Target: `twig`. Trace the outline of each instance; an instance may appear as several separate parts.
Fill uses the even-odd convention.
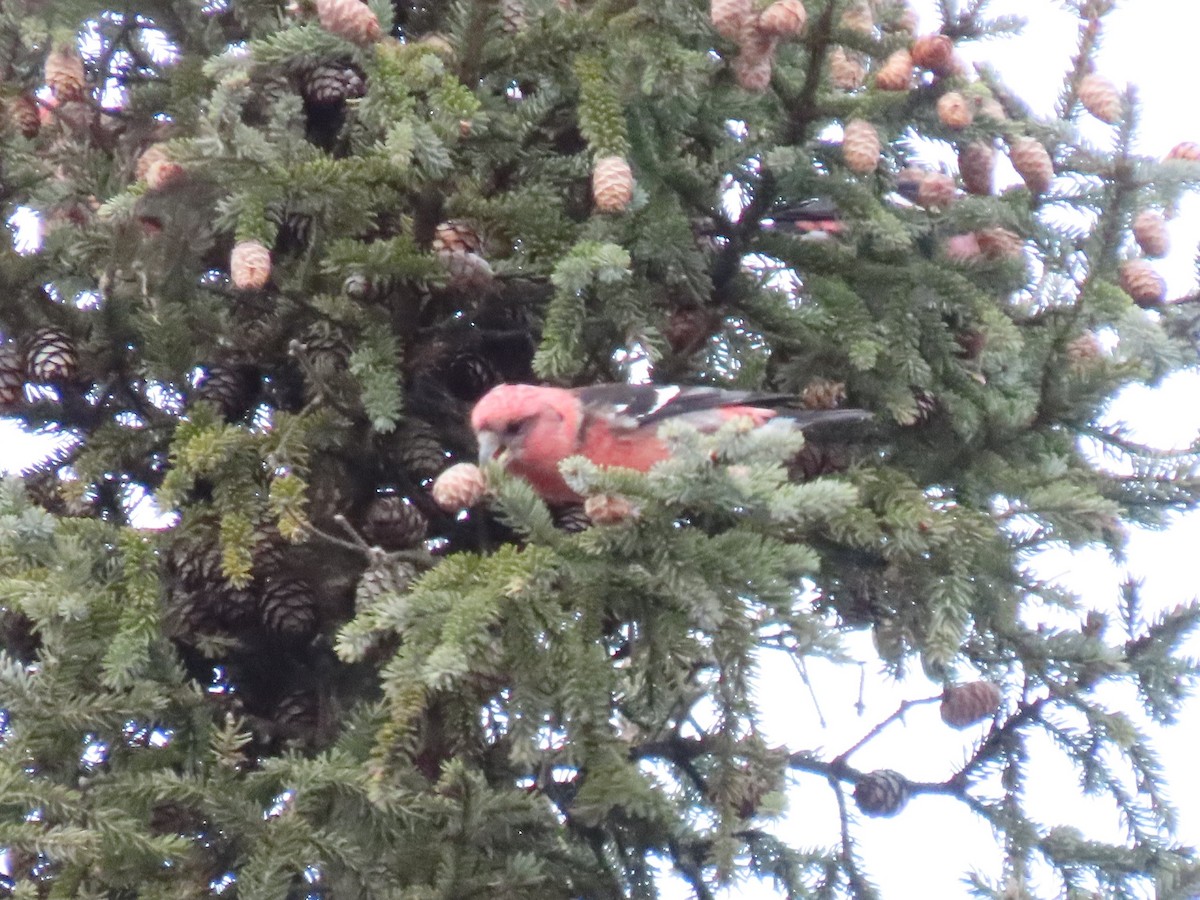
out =
[[[852,754],[878,735],[891,723],[902,718],[911,707],[941,701],[941,694],[915,700],[903,700],[897,710],[888,717],[877,724],[861,739],[834,759],[834,764],[844,763]]]

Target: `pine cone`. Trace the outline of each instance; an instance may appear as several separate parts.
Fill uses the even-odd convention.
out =
[[[501,0],[500,9],[502,26],[504,31],[509,34],[516,34],[524,30],[527,26],[527,19],[525,7],[523,0]]]
[[[854,119],[846,123],[843,140],[843,158],[848,168],[857,174],[864,175],[874,172],[879,163],[882,148],[877,131],[869,122],[859,119]]]
[[[234,421],[246,415],[257,400],[261,380],[257,369],[248,365],[236,365],[228,366],[215,365],[206,367],[193,392],[194,400],[211,402],[217,406],[226,420]]]
[[[169,160],[169,155],[164,145],[160,143],[153,143],[148,146],[139,156],[135,164],[135,178],[140,181],[146,181],[151,166],[156,162]]]
[[[622,523],[638,516],[638,511],[627,498],[614,494],[604,493],[587,497],[583,507],[584,513],[590,521],[597,525],[609,525]]]
[[[984,258],[991,260],[1018,259],[1022,254],[1024,243],[1019,235],[1007,229],[999,227],[978,230],[975,234],[976,240]]]
[[[447,367],[442,381],[454,396],[465,401],[473,402],[494,386],[501,381],[501,377],[493,365],[484,357],[472,352],[466,352],[455,357]]]
[[[273,579],[268,579],[260,601],[261,620],[268,629],[290,640],[303,640],[311,636],[316,630],[317,616],[313,594],[309,586],[303,581],[296,579]]]
[[[952,40],[944,34],[938,33],[918,37],[914,42],[911,51],[913,63],[917,66],[931,71],[939,75],[946,75],[951,73],[955,67],[954,58],[954,46]]]
[[[452,288],[461,289],[481,289],[490,286],[494,279],[494,274],[487,260],[479,254],[467,251],[445,250],[436,254],[448,273],[447,285]]]
[[[769,54],[761,55],[747,54],[743,52],[732,62],[732,69],[738,85],[744,89],[753,93],[761,93],[766,91],[770,86],[773,69],[773,56]]]
[[[834,47],[828,57],[831,84],[836,88],[847,91],[857,90],[864,84],[866,76],[866,70],[859,54],[850,54],[840,45]]]
[[[711,0],[710,7],[710,18],[714,28],[720,35],[731,40],[739,41],[743,32],[749,25],[753,19],[752,0]]]
[[[936,108],[939,119],[945,126],[954,130],[961,130],[973,123],[973,114],[965,97],[957,91],[951,91],[942,95],[937,101]]]
[[[367,46],[380,40],[382,36],[380,24],[374,13],[361,0],[316,0],[318,18],[322,27],[329,32],[361,46]]]
[[[406,562],[387,561],[366,569],[360,577],[355,589],[355,608],[360,611],[369,607],[381,597],[387,594],[397,594],[405,592],[411,582],[418,574],[415,567]]]
[[[1135,217],[1132,226],[1132,232],[1139,247],[1146,256],[1153,257],[1161,257],[1166,255],[1170,248],[1170,240],[1165,218],[1158,212],[1151,210],[1144,210]]]
[[[14,340],[0,344],[0,407],[9,407],[19,402],[23,397],[26,368],[26,358],[19,345]]]
[[[257,240],[246,240],[236,243],[230,256],[230,273],[233,286],[240,290],[259,290],[266,286],[271,276],[271,255],[269,249]]]
[[[32,96],[21,94],[12,98],[6,106],[5,111],[9,120],[18,131],[27,139],[31,139],[37,136],[41,125],[37,101]]]
[[[803,34],[807,21],[807,12],[800,0],[775,0],[758,16],[757,29],[764,34],[783,39],[798,37]]]
[[[412,477],[418,481],[423,482],[433,478],[446,469],[448,460],[446,451],[441,441],[431,432],[425,429],[409,428],[398,435],[400,441],[395,457],[400,466]]]
[[[827,410],[839,408],[846,398],[846,387],[844,382],[836,381],[819,377],[810,380],[801,391],[800,398],[803,408],[811,410]]]
[[[78,358],[73,340],[62,331],[52,328],[43,328],[34,333],[30,340],[26,355],[27,372],[30,380],[37,383],[48,383],[67,382],[73,380],[77,372]]]
[[[47,56],[44,65],[44,76],[45,82],[57,100],[64,102],[82,99],[86,78],[82,59],[74,46],[63,44],[52,49]]]
[[[346,370],[350,353],[350,348],[341,330],[325,322],[319,322],[310,327],[303,338],[302,349],[308,364],[318,375],[325,376]]]
[[[1053,162],[1048,152],[1041,142],[1031,138],[1015,138],[1010,145],[1010,159],[1014,168],[1022,178],[1031,193],[1040,194],[1048,190],[1054,175]]]
[[[685,307],[672,310],[663,328],[663,335],[673,353],[684,355],[689,355],[699,350],[718,329],[722,318],[713,310],[695,307]]]
[[[154,162],[149,166],[145,180],[149,189],[159,191],[180,180],[184,175],[184,168],[179,164],[169,159],[162,159]]]
[[[474,507],[483,499],[487,491],[486,479],[482,470],[472,463],[458,463],[441,473],[434,482],[432,489],[432,495],[435,502],[445,512],[457,512]]]
[[[318,695],[313,691],[300,688],[284,695],[275,706],[274,720],[276,724],[286,735],[294,738],[308,736],[314,731],[319,721],[319,712],[320,704]]]
[[[957,185],[954,179],[950,176],[940,172],[930,172],[923,178],[917,190],[917,200],[918,204],[928,209],[944,209],[950,206],[957,197]]]
[[[469,223],[463,220],[446,220],[436,226],[432,243],[432,250],[436,253],[449,251],[470,252],[480,254],[483,250],[483,242],[475,228]]]
[[[1182,142],[1174,146],[1168,153],[1166,157],[1167,160],[1194,161],[1200,161],[1200,143],[1192,142]]]
[[[281,567],[285,556],[286,544],[274,522],[265,521],[255,526],[252,536],[251,545],[252,567],[256,574],[265,575],[273,573]]]
[[[886,817],[896,815],[908,801],[909,789],[906,779],[896,771],[884,769],[875,771],[863,776],[856,785],[853,796],[857,806],[866,815],[877,817]]]
[[[940,709],[941,717],[946,724],[952,727],[962,729],[983,721],[992,716],[999,707],[1001,696],[999,688],[993,683],[982,680],[959,685],[949,686],[944,691]]]
[[[598,210],[607,213],[616,213],[625,210],[632,200],[634,181],[632,171],[628,163],[623,157],[614,155],[599,158],[595,162],[593,170],[593,199]]]
[[[1088,331],[1075,338],[1066,345],[1065,354],[1072,372],[1081,373],[1091,368],[1095,362],[1103,356],[1103,347],[1095,332]]]
[[[424,540],[428,530],[428,524],[423,514],[409,499],[398,495],[383,495],[372,500],[367,509],[364,531],[367,538],[386,550],[397,550],[410,548]]]
[[[1100,75],[1095,73],[1084,76],[1080,81],[1078,87],[1078,97],[1085,109],[1099,120],[1108,124],[1113,124],[1120,120],[1122,112],[1122,98],[1117,88],[1112,82]]]
[[[891,54],[886,60],[875,76],[875,87],[880,90],[889,91],[908,91],[913,85],[913,62],[911,54],[907,49],[901,49]]]
[[[344,294],[351,299],[363,302],[370,302],[378,300],[393,292],[397,284],[393,279],[383,276],[367,275],[356,271],[345,278],[342,289]]]
[[[1147,261],[1140,259],[1129,259],[1119,265],[1119,282],[1121,287],[1134,301],[1138,306],[1147,309],[1154,308],[1162,303],[1166,294],[1166,285],[1164,280]]]
[[[975,140],[959,150],[958,158],[960,175],[965,189],[970,193],[978,195],[990,195],[992,191],[995,160],[995,150],[991,145]]]
[[[949,261],[961,264],[968,264],[976,262],[982,258],[982,251],[974,232],[949,236],[943,244],[943,252]]]
[[[863,0],[859,0],[845,10],[840,19],[840,27],[848,30],[857,32],[865,36],[873,36],[874,28],[874,16],[868,3]]]
[[[310,71],[304,81],[302,89],[304,97],[310,104],[320,107],[336,107],[348,99],[359,98],[365,95],[366,89],[362,74],[354,67],[348,64],[325,63],[316,66]]]
[[[554,526],[569,533],[580,533],[592,527],[592,522],[585,511],[583,505],[569,505],[552,510]]]

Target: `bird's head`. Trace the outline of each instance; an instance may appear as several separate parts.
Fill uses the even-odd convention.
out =
[[[554,468],[559,461],[577,452],[580,423],[580,408],[574,396],[565,389],[522,384],[502,384],[493,388],[476,403],[471,416],[471,424],[478,440],[480,465],[496,460],[506,467],[515,465],[518,469],[532,465],[548,465]]]

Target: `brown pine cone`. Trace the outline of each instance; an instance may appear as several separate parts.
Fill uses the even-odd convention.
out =
[[[999,688],[991,682],[981,680],[958,685],[948,686],[944,691],[940,709],[941,717],[946,724],[959,729],[966,728],[990,718],[999,708],[1001,697]]]
[[[867,815],[875,817],[886,817],[896,815],[907,802],[909,795],[908,781],[897,771],[884,769],[872,772],[862,777],[856,785],[853,796],[858,808]]]

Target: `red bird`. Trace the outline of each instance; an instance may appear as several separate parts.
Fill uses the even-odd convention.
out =
[[[472,411],[471,424],[478,438],[480,464],[499,460],[507,470],[527,480],[545,501],[555,504],[580,501],[580,496],[570,489],[557,469],[561,460],[580,454],[598,465],[622,467],[645,471],[671,455],[668,446],[658,435],[658,426],[666,420],[676,418],[708,433],[734,417],[749,417],[757,427],[778,416],[801,429],[815,424],[862,421],[870,416],[865,411],[849,409],[790,412],[786,414],[756,404],[782,403],[792,397],[699,387],[613,384],[571,390],[524,384],[501,384],[482,396]]]

